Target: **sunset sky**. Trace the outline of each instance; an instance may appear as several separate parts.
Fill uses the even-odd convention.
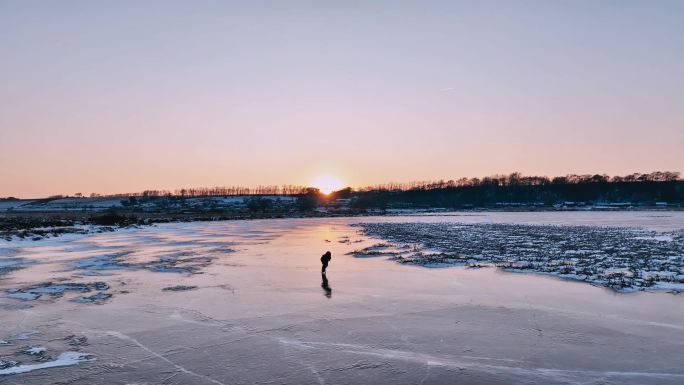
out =
[[[607,173],[622,174],[659,170],[684,171],[684,1],[221,1],[0,1],[0,196],[36,197],[54,194],[109,193],[215,185],[307,184],[325,174],[353,186],[387,182],[479,176],[517,171],[527,174]]]

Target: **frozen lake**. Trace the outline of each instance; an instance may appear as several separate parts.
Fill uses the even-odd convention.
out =
[[[429,268],[401,264],[382,258],[357,258],[347,253],[383,242],[360,234],[359,222],[433,222],[630,227],[661,232],[683,231],[684,212],[628,212],[453,213],[435,216],[257,220],[249,221],[177,223],[91,235],[72,235],[40,241],[0,242],[0,324],[0,384],[250,384],[254,383],[315,384],[393,383],[398,384],[512,384],[684,384],[684,296],[663,291],[619,293],[603,287],[541,275],[510,273],[494,268]],[[320,254],[329,249],[333,256],[325,285],[320,274]]]

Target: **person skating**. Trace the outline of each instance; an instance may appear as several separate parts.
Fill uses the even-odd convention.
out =
[[[331,259],[331,253],[332,252],[328,251],[326,253],[322,255],[321,259],[322,267],[322,274],[326,274],[326,270]]]

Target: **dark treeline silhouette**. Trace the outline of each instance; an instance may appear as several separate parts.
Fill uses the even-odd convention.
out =
[[[681,180],[679,172],[665,172],[658,171],[646,174],[635,173],[625,176],[609,176],[605,174],[590,174],[580,175],[572,174],[551,178],[544,176],[524,176],[517,172],[507,175],[495,175],[482,178],[462,178],[454,180],[424,181],[415,181],[404,183],[393,182],[384,184],[379,184],[360,188],[358,191],[393,191],[426,190],[459,187],[473,187],[485,185],[508,186],[534,186],[554,184],[577,184],[601,182],[605,183],[628,182],[669,182]]]
[[[297,195],[306,194],[308,187],[299,185],[268,185],[255,187],[233,186],[199,187],[191,188],[185,188],[173,190],[147,190],[140,192],[102,195],[98,194],[91,194],[91,197],[160,197],[169,196],[192,197],[238,196],[247,195]]]
[[[647,174],[633,174],[625,176],[609,176],[604,174],[588,175],[570,175],[551,178],[543,176],[524,176],[519,173],[478,178],[462,178],[457,180],[401,183],[392,183],[367,187],[354,194],[353,206],[357,208],[383,208],[388,206],[460,208],[458,207],[489,207],[499,205],[531,205],[548,206],[564,202],[575,204],[584,203],[588,204],[607,203],[653,204],[657,202],[684,203],[684,182],[678,172],[655,172]]]

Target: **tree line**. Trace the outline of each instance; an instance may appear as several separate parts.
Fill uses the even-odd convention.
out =
[[[172,190],[145,190],[141,192],[113,194],[100,195],[91,193],[91,197],[161,197],[168,196],[191,197],[206,197],[229,196],[258,195],[299,195],[304,194],[308,191],[309,187],[301,185],[265,185],[263,186],[250,187],[240,186],[225,186],[203,187],[184,188]]]
[[[456,208],[479,207],[494,207],[498,205],[531,205],[548,206],[559,203],[578,204],[616,203],[629,204],[654,204],[659,201],[674,204],[684,204],[684,182],[678,172],[655,172],[646,174],[632,174],[624,176],[609,176],[604,174],[588,175],[569,175],[551,178],[543,176],[524,176],[519,173],[492,176],[483,178],[463,178],[458,180],[386,184],[367,187],[354,194],[352,205],[357,208],[414,207],[437,207]]]
[[[540,186],[554,184],[573,184],[596,183],[670,182],[680,180],[680,172],[660,171],[645,174],[635,173],[623,176],[610,176],[606,174],[585,174],[581,175],[571,174],[550,178],[546,176],[524,176],[520,173],[516,172],[506,175],[496,175],[479,178],[464,178],[448,180],[428,181],[413,181],[404,183],[393,182],[362,187],[356,190],[361,192],[384,191],[401,191],[441,189],[461,187],[492,186]]]

